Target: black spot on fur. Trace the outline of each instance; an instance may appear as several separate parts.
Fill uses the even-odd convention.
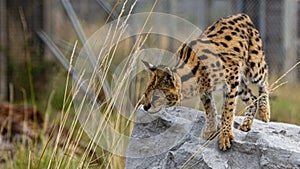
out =
[[[219,29],[221,30],[225,30],[229,28],[225,26],[224,26]]]
[[[222,34],[225,33],[221,30],[217,31],[218,34]]]
[[[199,68],[199,62],[192,70],[191,72],[195,75],[197,71]]]
[[[190,57],[192,50],[192,48],[188,47],[186,55],[184,62],[185,63],[187,63]]]
[[[227,22],[232,25],[236,24],[232,21]]]
[[[243,43],[240,41],[239,40],[239,44],[242,48],[243,47]]]
[[[259,51],[254,50],[251,51],[252,54],[256,54],[257,56],[258,52]]]
[[[245,28],[246,26],[246,25],[242,23],[242,24],[239,25],[240,27]]]
[[[241,100],[244,102],[248,102],[250,100],[249,97]]]
[[[228,35],[224,37],[226,38],[225,39],[228,41],[232,40],[232,37]]]
[[[260,46],[256,47],[259,49],[257,50],[261,50],[261,47]]]
[[[195,41],[191,41],[189,44],[190,49],[191,48],[198,43],[194,40]]]
[[[259,73],[255,73],[253,77],[254,79],[257,78],[258,74]]]
[[[228,46],[226,43],[222,42],[219,43],[224,47],[227,48]]]
[[[229,98],[234,98],[236,96],[234,95],[229,95]]]
[[[224,63],[228,62],[223,58],[225,57],[221,57],[221,59]]]
[[[232,48],[237,52],[240,52],[240,49],[237,47]]]
[[[182,49],[181,47],[179,54],[181,55],[179,56],[181,60],[183,56],[184,49],[186,46],[186,44],[183,44]]]
[[[211,101],[208,97],[205,102],[205,104],[210,104]]]
[[[251,40],[249,40],[249,45],[252,46],[253,46],[253,44]]]
[[[182,82],[188,81],[190,78],[194,76],[195,75],[191,72],[190,72],[187,74],[182,76],[181,79]]]
[[[248,22],[245,23],[250,27],[254,27],[252,23]]]
[[[198,58],[201,60],[205,60],[209,58],[205,55],[200,55],[202,56],[198,56]]]
[[[213,31],[215,28],[215,26],[212,26],[208,29],[211,31]]]
[[[209,35],[206,37],[211,38],[218,35],[216,34],[213,34]]]
[[[211,42],[217,46],[220,46],[220,44],[216,42]]]
[[[243,89],[239,91],[238,91],[237,95],[241,95],[244,91]]]
[[[220,56],[219,55],[213,52],[208,49],[203,49],[202,51],[203,53],[210,54],[216,57]]]

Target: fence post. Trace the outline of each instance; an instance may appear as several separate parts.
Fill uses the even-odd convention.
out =
[[[200,2],[199,0],[198,10],[196,10],[199,20],[198,18],[197,22],[197,26],[199,26],[201,30],[207,29],[206,28],[208,25],[210,17],[210,12],[209,8],[211,7],[211,2],[207,0],[201,0]]]
[[[297,62],[297,16],[298,18],[297,12],[298,8],[297,7],[298,1],[292,0],[285,0],[284,3],[284,11],[283,15],[284,27],[283,33],[284,41],[284,53],[285,57],[284,64],[284,68],[285,72],[287,70],[293,65]],[[290,84],[291,83],[296,83],[298,79],[297,78],[297,71],[293,70],[286,77]]]
[[[6,0],[0,0],[0,41],[0,101],[4,101],[7,100],[7,51],[7,28],[6,30],[7,25],[6,18],[7,20],[6,14],[7,10],[6,9]]]
[[[266,0],[260,0],[259,3],[259,29],[262,40],[265,45],[266,33]]]

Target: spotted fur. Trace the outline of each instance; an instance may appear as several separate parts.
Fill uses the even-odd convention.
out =
[[[264,122],[270,121],[270,111],[268,91],[268,67],[265,60],[261,38],[258,31],[254,26],[249,16],[242,14],[237,14],[219,20],[205,30],[198,39],[182,45],[177,52],[178,63],[172,68],[164,66],[155,66],[147,62],[143,61],[150,75],[150,79],[145,92],[145,98],[144,109],[149,112],[156,112],[163,108],[181,104],[182,99],[200,95],[206,112],[206,128],[202,135],[205,139],[212,139],[217,133],[216,107],[212,95],[213,91],[220,89],[224,90],[224,100],[219,141],[219,149],[226,150],[231,147],[231,140],[235,138],[232,130],[237,96],[248,105],[245,114],[245,118],[239,129],[243,131],[250,131],[253,120],[257,111]],[[248,86],[249,81],[258,87],[259,97],[257,98]]]

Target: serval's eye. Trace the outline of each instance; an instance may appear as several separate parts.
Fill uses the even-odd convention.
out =
[[[172,85],[173,84],[169,81],[165,81],[164,86],[167,87],[171,87]]]
[[[152,97],[152,100],[153,102],[159,99],[159,97],[155,95]]]

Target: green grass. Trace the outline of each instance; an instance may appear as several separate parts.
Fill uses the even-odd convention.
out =
[[[80,156],[70,156],[67,150],[59,148],[55,154],[55,156],[51,161],[51,156],[54,150],[52,145],[46,146],[46,141],[45,137],[41,145],[36,148],[32,146],[26,146],[22,144],[17,147],[15,155],[14,160],[6,163],[1,166],[10,169],[18,168],[22,169],[29,168],[46,168],[49,166],[49,162],[52,161],[50,168],[77,168],[81,166],[80,168],[124,168],[125,162],[125,158],[119,157],[113,154],[104,151],[98,148],[98,155],[102,156],[104,163],[101,165],[87,165],[87,161],[80,159]],[[274,91],[271,95],[271,121],[290,123],[300,125],[300,85],[296,86],[290,86],[286,85],[281,87]],[[115,125],[117,130],[121,131],[123,126],[127,123],[126,119],[120,119],[118,125],[116,122],[118,118],[121,118],[116,114],[112,114],[112,115],[109,121]],[[83,143],[88,144],[90,141],[86,135],[81,138],[74,138],[76,139],[80,139]],[[68,121],[74,121],[74,113],[71,113]],[[126,135],[130,135],[130,132],[132,128],[132,124],[127,131],[126,129]],[[71,127],[71,123],[67,123],[65,127]],[[80,129],[75,130],[73,135],[77,135],[76,134]],[[44,146],[45,148],[44,152],[42,156]],[[241,104],[239,110],[242,108]],[[68,108],[68,105],[64,106]],[[70,160],[70,163],[67,161]]]
[[[24,145],[19,145],[16,150],[17,153],[15,154],[13,162],[10,162],[6,163],[6,167],[4,168],[11,169],[15,169],[42,168],[46,168],[48,167],[51,156],[53,150],[50,146],[46,148],[43,158],[39,159],[40,156],[42,151],[40,150],[34,150]],[[67,166],[70,168],[75,168],[79,165],[79,161],[75,159],[73,159],[71,165]],[[63,168],[67,167],[66,161],[62,163],[61,168]],[[53,161],[52,167],[53,166],[57,166],[58,164],[58,159],[57,161]],[[62,152],[61,151],[57,157],[59,157],[64,156]]]
[[[124,168],[126,159],[103,150],[95,144],[90,145],[92,148],[96,148],[97,155],[101,157],[103,163],[99,165],[88,165],[89,158],[81,158],[86,155],[83,151],[80,155],[75,156],[69,155],[73,152],[64,146],[69,147],[70,143],[68,143],[55,149],[53,144],[46,144],[48,139],[44,137],[41,137],[41,143],[36,146],[21,144],[17,146],[13,160],[7,162],[1,166],[10,169],[19,168],[21,169],[30,168],[108,168],[117,169]],[[68,97],[71,90],[71,79],[67,83],[65,70],[61,70],[54,80],[53,86],[49,87],[52,91],[48,95],[44,93],[30,91],[30,95],[37,96],[41,95],[40,100],[30,101],[37,106],[50,119],[47,124],[60,124],[67,128],[69,128],[74,141],[79,140],[83,144],[87,145],[92,143],[88,136],[83,133],[81,136],[82,128],[78,124],[71,101],[72,97]],[[274,91],[271,95],[271,121],[291,123],[300,125],[300,84],[297,86],[283,86]],[[133,126],[133,122],[131,122],[118,113],[109,108],[113,106],[113,101],[108,101],[107,106],[102,107],[105,117],[114,128],[114,130],[125,135],[130,136]],[[237,112],[245,107],[240,104]],[[117,97],[121,90],[122,89],[113,96],[113,98]],[[123,82],[121,78],[119,80],[121,87]],[[117,57],[118,53],[112,56],[109,57]],[[136,85],[142,88],[141,84]],[[115,138],[107,141],[115,140]],[[65,90],[67,91],[65,96]]]
[[[292,86],[288,85],[287,86],[283,86],[279,88],[272,94],[271,95],[271,99],[270,103],[271,107],[271,121],[273,121],[289,123],[300,125],[300,85],[296,85]]]

